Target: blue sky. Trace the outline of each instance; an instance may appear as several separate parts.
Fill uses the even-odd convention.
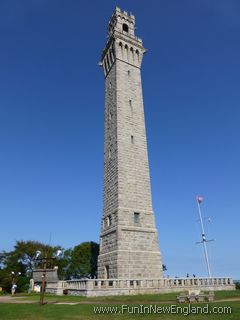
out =
[[[206,223],[207,237],[217,239],[208,246],[213,275],[240,278],[240,258],[238,254],[240,215],[240,176],[239,172],[240,154],[239,140],[240,134],[240,59],[240,3],[236,0],[197,0],[123,1],[33,0],[3,0],[0,4],[0,160],[0,250],[11,250],[16,240],[37,240],[48,243],[51,233],[51,243],[68,248],[88,240],[99,241],[102,207],[103,161],[103,127],[104,81],[102,70],[97,65],[106,40],[108,21],[116,4],[136,16],[136,34],[143,39],[145,47],[149,49],[143,60],[142,76],[152,188],[153,203],[163,259],[168,268],[167,274],[171,276],[184,276],[192,273],[203,276],[207,274],[201,246],[195,244],[200,238],[200,228],[197,217],[196,193],[204,197],[202,208],[204,216],[212,218],[212,224]]]

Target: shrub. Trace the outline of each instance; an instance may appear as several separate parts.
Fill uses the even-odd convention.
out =
[[[236,289],[238,289],[239,291],[240,287],[240,282],[236,282],[235,285],[236,285]]]
[[[68,295],[68,289],[64,289],[63,292],[64,295]]]

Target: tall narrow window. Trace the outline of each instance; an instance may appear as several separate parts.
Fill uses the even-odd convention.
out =
[[[123,56],[123,45],[121,41],[119,44],[121,56]]]
[[[128,75],[129,77],[131,73],[129,69],[128,71]]]
[[[135,224],[139,224],[140,222],[140,213],[136,212],[134,212],[134,222]]]
[[[131,54],[131,58],[134,63],[134,51],[132,47],[130,49]]]
[[[107,225],[109,228],[112,224],[112,216],[110,215],[108,216],[107,217]]]
[[[129,51],[127,43],[124,48],[124,55],[125,59],[129,60]]]
[[[109,279],[109,265],[106,265],[105,268],[105,278],[108,279]]]
[[[129,100],[129,105],[132,112],[133,112],[132,100]]]
[[[131,135],[131,142],[133,145],[134,141],[134,137],[135,136]]]
[[[140,59],[139,55],[139,51],[137,49],[136,52],[138,63],[139,61],[139,57]]]

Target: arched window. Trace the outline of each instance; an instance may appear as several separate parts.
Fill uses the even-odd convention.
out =
[[[127,60],[129,59],[129,55],[127,43],[124,48],[124,55]]]
[[[121,55],[123,55],[123,46],[122,42],[119,42],[119,46],[121,50],[120,53],[121,51]]]
[[[131,54],[131,58],[133,62],[134,60],[134,50],[131,46],[130,50]]]
[[[127,24],[123,23],[122,27],[123,31],[127,32],[128,33],[129,28]]]
[[[139,61],[139,51],[137,49],[136,52],[138,63]]]
[[[110,215],[108,216],[107,217],[107,225],[109,228],[112,224],[112,216]]]

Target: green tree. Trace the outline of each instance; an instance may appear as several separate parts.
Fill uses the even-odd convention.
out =
[[[10,292],[12,283],[11,273],[5,269],[3,268],[4,269],[0,269],[0,287],[2,287],[3,291]]]
[[[72,250],[71,255],[70,262],[66,272],[69,278],[70,277],[77,278],[86,277],[93,278],[96,276],[97,272],[97,259],[99,252],[99,246],[97,243],[93,242],[84,242],[79,245],[75,246]]]
[[[69,268],[71,264],[71,261],[72,249],[68,249],[64,251],[63,250],[63,255],[61,259],[59,260],[58,265],[58,276],[60,280],[71,279],[71,276]]]
[[[16,277],[15,280],[18,286],[18,291],[26,289],[29,280],[32,276],[32,272],[33,268],[37,267],[41,267],[39,263],[34,260],[37,249],[41,251],[43,257],[50,257],[54,255],[60,248],[59,246],[53,247],[42,243],[37,241],[17,241],[12,251],[8,252],[3,251],[0,255],[0,263],[1,267],[0,272],[0,285],[4,290],[9,291],[11,287],[12,281],[12,274],[13,270],[17,275],[20,271],[21,275]],[[49,263],[48,267],[52,267],[58,264],[60,262],[54,260]]]
[[[36,253],[37,250],[41,251],[41,256],[44,257],[52,257],[56,254],[57,250],[62,249],[60,246],[54,246],[47,245],[37,241],[17,241],[12,254],[16,257],[18,262],[19,262],[24,266],[25,270],[25,272],[29,272],[31,273],[35,265],[35,260],[34,260]],[[58,262],[54,260],[55,261],[49,262],[49,263],[48,267],[52,267],[58,264]]]
[[[12,281],[12,276],[11,272],[14,271],[17,275],[20,271],[21,275],[15,278],[18,288],[18,292],[20,292],[27,289],[34,268],[41,268],[42,266],[41,262],[35,260],[36,251],[41,251],[41,257],[53,257],[59,249],[64,250],[59,246],[50,246],[37,241],[17,241],[12,251],[8,252],[3,251],[0,255],[0,286],[6,291],[10,292]],[[99,245],[94,242],[85,242],[76,246],[72,249],[65,250],[61,259],[51,260],[48,263],[47,267],[51,268],[58,265],[58,273],[59,279],[66,279],[86,277],[90,277],[92,278],[96,276],[97,268],[97,259],[99,252]]]

